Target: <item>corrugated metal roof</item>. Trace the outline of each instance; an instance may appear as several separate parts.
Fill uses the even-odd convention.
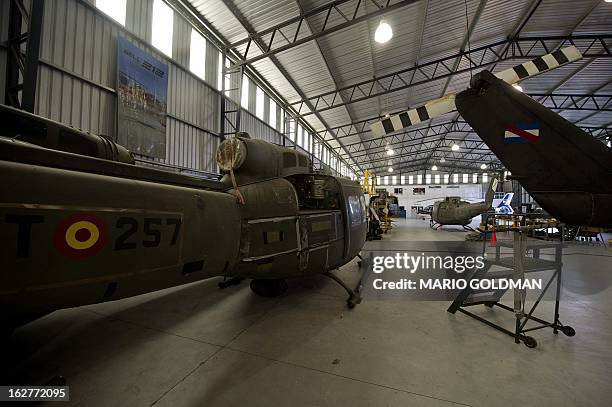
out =
[[[301,100],[299,93],[311,97],[414,66],[416,62],[422,63],[457,54],[462,45],[472,49],[501,41],[513,35],[536,1],[532,0],[422,0],[396,10],[382,17],[364,21],[276,55],[280,65],[291,78],[285,78],[269,59],[260,60],[253,65],[290,103]],[[598,0],[543,0],[520,32],[521,37],[544,35],[594,34],[612,34],[612,5]],[[329,127],[338,126],[417,106],[441,95],[446,86],[446,93],[461,91],[469,85],[470,73],[463,73],[390,93],[321,112],[321,116]],[[605,86],[612,78],[612,60],[603,58],[594,61],[582,60],[525,81],[522,85],[527,93],[545,93],[554,90],[559,93],[586,94],[598,89],[610,93],[612,86]],[[234,5],[258,32],[299,15],[300,10],[307,11],[328,3],[328,0],[224,0]],[[221,0],[191,0],[205,18],[232,43],[247,38],[248,34]],[[579,124],[609,125],[612,120],[611,112],[566,111],[561,114],[572,121],[583,120]],[[381,18],[392,26],[395,35],[389,43],[380,45],[373,41],[373,34]],[[340,139],[343,144],[357,143],[372,137],[370,132]],[[496,72],[525,61],[518,58],[493,65]],[[372,12],[375,6],[369,1],[362,1],[357,15]],[[312,113],[305,118],[319,131],[326,127]],[[318,30],[324,22],[324,15],[307,21],[314,30]],[[353,12],[352,1],[338,7],[346,16]],[[469,43],[465,43],[468,20],[470,26],[474,25]],[[302,37],[311,33],[309,27],[302,27]],[[464,60],[459,68],[469,68],[469,63]],[[536,45],[535,52],[545,53],[544,49]],[[479,5],[482,9],[479,19],[475,19]],[[491,62],[494,57],[491,53],[484,62]],[[294,89],[287,79],[292,80],[299,89]],[[454,118],[454,113],[441,119],[446,120]],[[484,68],[472,69],[473,74]]]

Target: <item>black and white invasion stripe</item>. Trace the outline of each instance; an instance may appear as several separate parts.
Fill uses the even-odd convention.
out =
[[[375,136],[383,136],[422,122],[435,118],[441,115],[455,110],[455,106],[454,102],[455,94],[450,94],[442,98],[431,101],[424,105],[417,108],[408,110],[395,115],[390,116],[372,124],[371,129]]]
[[[570,46],[542,56],[505,70],[494,75],[508,83],[513,84],[527,78],[547,71],[582,58],[580,51],[574,46]]]
[[[372,124],[371,129],[375,136],[384,136],[427,120],[435,118],[451,111],[455,110],[455,95],[451,94],[442,98],[431,101],[423,106],[390,116]],[[516,83],[524,79],[558,67],[582,58],[580,51],[574,46],[569,46],[500,72],[494,75],[510,84]]]

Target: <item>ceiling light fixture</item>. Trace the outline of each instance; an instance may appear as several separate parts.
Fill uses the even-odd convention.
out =
[[[453,144],[451,148],[452,151],[457,151],[459,150],[459,146],[457,144]]]
[[[480,168],[483,170],[487,168],[487,165],[483,163],[484,164],[481,164]]]
[[[437,171],[437,169],[438,169],[436,165],[433,165],[431,168],[432,171]]]
[[[520,92],[523,92],[523,88],[521,86],[517,84],[514,84],[512,85],[513,87],[514,88]]]
[[[393,168],[391,167],[389,167],[388,170],[388,172],[391,172],[389,173],[393,172]]]
[[[440,160],[440,163],[444,163],[445,162],[445,158],[442,157]]]
[[[394,155],[394,151],[393,149],[389,149],[388,151],[387,149],[387,155],[391,156]]]
[[[381,21],[375,32],[374,38],[376,42],[380,43],[382,44],[387,42],[392,38],[393,34],[393,32],[391,26],[382,20]]]

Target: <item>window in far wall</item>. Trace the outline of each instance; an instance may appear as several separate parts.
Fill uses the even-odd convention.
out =
[[[247,110],[248,110],[249,100],[249,78],[243,75],[242,79],[241,100],[241,107]]]
[[[435,174],[434,179],[435,179],[434,183],[436,184],[440,184],[440,174]]]
[[[277,115],[277,107],[276,102],[272,99],[270,97],[269,102],[269,125],[274,128],[276,129],[277,119],[276,121]]]
[[[218,53],[217,74],[217,89],[222,92],[223,84],[223,54],[220,50]]]
[[[297,144],[302,147],[303,147],[303,128],[301,124],[298,124],[297,129]]]
[[[488,173],[483,173],[482,176],[482,181],[483,183],[487,183],[488,181]]]
[[[195,74],[202,79],[205,79],[205,72],[206,50],[206,41],[204,37],[198,32],[192,28],[191,35],[189,63],[190,61],[190,70]]]
[[[296,127],[295,129],[296,122],[295,119],[289,119],[289,126],[288,124],[289,136],[288,134],[289,139],[293,142],[295,142]]]
[[[154,0],[153,6],[152,29],[152,45],[168,56],[172,58],[173,23],[173,16],[174,18],[173,10],[162,0]]]
[[[225,75],[223,68],[223,53],[219,50],[218,59],[218,70],[217,74],[218,74],[217,82],[218,90],[222,92],[223,86],[225,89],[225,95],[228,96],[230,95],[230,74]],[[225,67],[226,69],[230,67],[230,60],[226,58],[225,61]]]
[[[469,181],[469,174],[463,173],[462,176],[462,182],[464,183],[468,183]]]
[[[474,173],[472,177],[472,181],[473,183],[477,183],[478,181],[478,174],[476,173]]]
[[[125,27],[126,20],[126,16],[127,0],[95,0],[95,7],[102,11],[116,21]]]
[[[453,174],[453,183],[458,183],[459,181],[459,174]]]
[[[408,180],[409,185],[415,184],[414,183],[414,177],[413,175],[409,175]]]
[[[256,115],[259,119],[264,120],[264,102],[265,98],[263,89],[259,88],[261,87],[256,87]]]

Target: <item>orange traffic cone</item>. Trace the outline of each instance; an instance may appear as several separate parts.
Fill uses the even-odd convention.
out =
[[[497,242],[496,234],[495,232],[495,228],[493,225],[491,236],[490,245],[491,247],[495,247]]]

